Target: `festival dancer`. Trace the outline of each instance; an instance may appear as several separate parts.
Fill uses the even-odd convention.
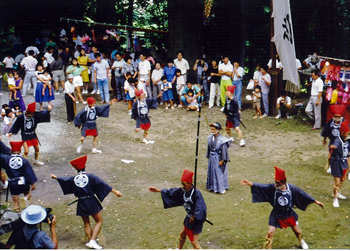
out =
[[[89,241],[86,244],[87,247],[94,249],[102,249],[102,246],[99,245],[96,240],[99,233],[102,227],[103,218],[102,217],[102,202],[111,191],[116,197],[122,197],[121,193],[110,186],[100,178],[92,174],[85,172],[86,166],[87,156],[85,155],[70,161],[70,164],[77,170],[78,174],[74,176],[66,177],[58,177],[51,173],[51,178],[57,180],[64,194],[74,194],[78,199],[70,204],[77,202],[77,216],[81,216],[84,223],[84,227],[85,233]],[[92,216],[96,223],[93,229],[90,224],[89,216]]]
[[[337,137],[341,134],[339,130],[342,123],[344,119],[342,118],[346,108],[345,105],[340,105],[336,104],[334,105],[330,105],[329,107],[330,111],[333,115],[332,119],[322,128],[321,135],[323,138],[323,145],[327,145],[327,137],[329,140],[329,147]],[[329,166],[329,161],[327,161],[327,165],[326,167],[327,173],[331,173],[331,170]]]
[[[36,131],[37,126],[39,123],[50,122],[50,114],[52,107],[49,103],[47,111],[36,112],[36,104],[35,102],[28,105],[26,112],[18,117],[10,130],[8,135],[9,137],[13,134],[17,134],[21,129],[21,135],[23,143],[24,153],[24,157],[28,158],[27,157],[29,152],[29,147],[33,146],[35,150],[35,159],[34,164],[41,166],[45,164],[41,161],[39,161],[39,143]]]
[[[218,193],[224,194],[229,187],[228,182],[228,167],[226,166],[229,159],[228,153],[228,149],[232,140],[225,137],[220,134],[220,131],[222,128],[221,124],[217,122],[210,124],[210,130],[211,132],[208,138],[208,147],[207,151],[208,165],[207,182],[206,186],[207,190],[212,191]]]
[[[24,193],[24,201],[26,202],[31,199],[31,191],[35,190],[35,182],[38,180],[28,160],[24,158],[20,155],[23,142],[21,141],[19,142],[10,142],[11,148],[11,154],[0,154],[0,163],[2,168],[4,168],[8,177],[8,187],[11,194],[14,205],[14,210],[18,212],[21,210],[19,200],[19,195]],[[4,180],[1,181],[5,184]]]
[[[232,141],[233,141],[231,130],[232,127],[237,133],[240,140],[240,146],[243,147],[245,146],[245,141],[243,138],[243,134],[239,127],[240,125],[240,114],[238,101],[234,98],[235,86],[229,86],[227,87],[226,96],[227,96],[223,111],[226,116],[226,132],[229,137],[231,137]]]
[[[81,111],[77,115],[74,120],[74,125],[79,128],[81,128],[81,137],[79,146],[77,148],[77,153],[81,153],[83,146],[84,141],[86,136],[93,136],[93,144],[92,153],[102,153],[102,151],[96,148],[98,141],[98,134],[97,127],[96,123],[97,117],[109,117],[110,104],[106,104],[108,105],[95,106],[96,101],[93,97],[89,97],[87,100],[88,105]]]
[[[349,121],[345,121],[341,123],[340,129],[340,136],[336,137],[330,145],[329,148],[329,156],[328,158],[332,176],[334,177],[333,196],[333,207],[339,207],[339,203],[338,199],[346,199],[346,197],[339,192],[345,179],[348,168],[348,164],[349,150],[350,146],[348,141],[346,140],[349,130]]]
[[[302,233],[300,228],[298,225],[298,216],[293,209],[294,206],[301,210],[305,210],[309,204],[315,203],[322,208],[324,207],[323,203],[316,200],[299,188],[294,185],[287,183],[285,171],[275,166],[275,184],[260,184],[245,180],[240,181],[242,185],[246,185],[251,187],[252,199],[253,203],[260,202],[269,202],[273,208],[269,217],[269,227],[264,246],[263,249],[271,249],[272,247],[273,236],[277,228],[284,228],[291,227],[299,241],[300,245],[303,249],[308,249],[308,246],[302,237]]]
[[[135,128],[136,133],[140,131],[141,129],[144,131],[143,140],[142,142],[146,144],[152,144],[155,142],[151,140],[147,140],[148,134],[149,134],[149,130],[151,126],[151,122],[148,115],[149,110],[148,107],[145,94],[143,90],[135,90],[135,95],[137,99],[133,104],[132,109],[132,113],[131,118],[135,120],[136,120],[136,130]]]
[[[162,197],[163,203],[165,209],[178,206],[184,206],[185,210],[187,214],[184,220],[184,229],[180,234],[179,245],[179,249],[182,249],[184,244],[186,240],[186,235],[189,239],[194,249],[201,249],[200,245],[198,241],[199,235],[202,232],[203,224],[206,220],[206,205],[203,197],[200,191],[194,188],[193,183],[193,172],[185,169],[182,175],[181,182],[183,186],[182,188],[175,188],[165,189],[161,190],[153,186],[149,187],[150,192],[160,192]]]

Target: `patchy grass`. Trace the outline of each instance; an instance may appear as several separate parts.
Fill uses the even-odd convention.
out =
[[[340,201],[341,207],[337,209],[333,208],[331,195],[332,179],[324,170],[328,150],[321,145],[319,132],[310,131],[311,127],[295,120],[278,121],[272,118],[253,120],[253,110],[245,110],[241,116],[248,128],[243,130],[247,141],[246,148],[240,148],[236,142],[230,147],[229,179],[230,189],[225,195],[218,195],[205,191],[207,164],[206,154],[207,138],[209,132],[208,123],[218,121],[224,125],[225,120],[223,114],[216,108],[209,110],[205,107],[201,124],[198,171],[198,187],[202,192],[208,208],[208,218],[216,224],[212,227],[206,223],[200,238],[202,248],[244,248],[254,249],[262,247],[267,229],[267,224],[271,206],[265,203],[252,204],[249,188],[240,186],[239,181],[244,178],[260,183],[273,182],[273,166],[277,165],[285,169],[287,173],[288,181],[304,189],[326,205],[324,210],[312,204],[305,213],[298,210],[299,222],[310,248],[349,248],[350,241],[346,234],[350,232],[349,217],[350,201]],[[157,142],[153,145],[144,145],[140,143],[142,132],[138,135],[134,132],[135,122],[129,119],[125,104],[119,103],[112,107],[110,119],[98,119],[103,155],[89,155],[87,171],[97,174],[123,193],[124,197],[119,199],[110,194],[103,203],[104,227],[99,239],[104,248],[133,249],[137,248],[158,249],[175,248],[185,214],[183,207],[163,210],[160,195],[148,192],[147,188],[152,184],[164,188],[180,186],[180,176],[185,167],[193,170],[197,121],[197,113],[180,110],[152,110],[150,138]],[[73,200],[74,196],[63,196],[58,184],[48,179],[50,172],[59,175],[71,175],[75,173],[68,167],[68,161],[77,156],[74,149],[79,140],[79,130],[64,123],[63,108],[58,105],[53,114],[53,123],[39,126],[39,136],[43,145],[43,158],[47,159],[48,165],[40,168],[35,167],[39,180],[34,196],[34,202],[52,207],[57,217],[57,228],[60,248],[85,248],[82,220],[75,216],[76,205],[66,207],[67,203]],[[274,240],[273,248],[297,248],[298,242],[291,230],[278,230]],[[83,151],[89,153],[92,139],[88,139]],[[129,165],[122,163],[119,159],[131,159],[136,161]],[[344,194],[348,196],[349,184],[345,183]],[[49,148],[49,143],[54,144],[55,149]],[[192,248],[188,242],[185,247]],[[47,133],[50,129],[56,133]],[[7,236],[1,236],[2,241]]]

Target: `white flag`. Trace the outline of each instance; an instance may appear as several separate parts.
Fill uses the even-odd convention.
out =
[[[295,45],[291,13],[289,0],[273,0],[273,11],[272,16],[274,19],[274,36],[272,39],[276,46],[277,52],[279,55],[280,60],[283,66],[283,80],[288,80],[294,84],[299,88],[299,79],[296,64],[296,60]]]

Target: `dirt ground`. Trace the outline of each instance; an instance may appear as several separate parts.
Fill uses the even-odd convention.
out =
[[[327,148],[322,146],[319,131],[310,131],[311,127],[294,120],[278,121],[272,118],[253,120],[253,110],[243,110],[242,118],[248,128],[243,130],[248,145],[243,148],[239,147],[237,141],[230,147],[229,179],[230,189],[226,194],[220,195],[207,192],[205,188],[207,167],[206,150],[209,131],[208,123],[218,121],[224,124],[224,117],[217,107],[209,111],[205,106],[201,122],[198,170],[198,187],[202,192],[208,208],[208,218],[214,223],[214,227],[206,223],[200,236],[200,243],[203,248],[233,249],[262,248],[271,206],[265,203],[257,204],[251,203],[251,195],[249,189],[238,184],[243,177],[261,183],[273,182],[273,166],[277,165],[285,169],[289,182],[303,188],[317,199],[325,203],[325,209],[312,205],[304,212],[298,210],[300,224],[310,248],[339,248],[346,249],[350,247],[350,240],[347,236],[350,230],[349,219],[350,200],[340,201],[341,208],[332,208],[332,178],[324,170],[327,154]],[[163,209],[160,195],[148,192],[148,186],[153,185],[163,188],[180,186],[180,177],[184,168],[190,169],[194,168],[197,113],[183,110],[152,110],[150,138],[155,141],[155,145],[145,145],[141,143],[142,133],[134,133],[135,122],[128,117],[126,103],[116,103],[111,108],[110,118],[98,118],[101,154],[91,154],[92,139],[87,139],[82,154],[88,154],[87,171],[94,173],[122,192],[125,197],[117,198],[111,193],[103,203],[104,226],[99,241],[105,248],[124,249],[146,248],[151,249],[176,249],[178,235],[183,228],[182,223],[185,213],[183,208]],[[53,208],[53,213],[57,215],[57,229],[60,248],[84,248],[85,239],[81,219],[75,216],[76,205],[66,206],[75,198],[71,195],[64,196],[56,181],[50,180],[50,173],[60,176],[76,174],[69,165],[70,160],[78,156],[75,151],[80,139],[80,131],[72,125],[67,125],[63,95],[56,97],[51,123],[40,124],[37,130],[41,144],[41,158],[46,164],[42,167],[33,167],[38,177],[37,189],[33,193],[33,203]],[[291,230],[278,230],[274,240],[273,248],[297,248],[298,242]],[[350,197],[349,184],[346,182],[342,193]],[[135,160],[135,163],[127,164],[122,163],[121,159]],[[3,104],[7,98],[6,93],[0,100]],[[27,102],[33,100],[33,97],[26,97]],[[30,159],[34,158],[35,153],[31,152]],[[185,248],[192,248],[188,242]],[[3,241],[8,236],[0,236]],[[3,136],[3,141],[8,142],[7,138]],[[78,110],[82,108],[80,103]]]

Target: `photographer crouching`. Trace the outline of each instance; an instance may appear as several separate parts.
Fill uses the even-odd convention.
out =
[[[31,205],[22,211],[21,216],[22,224],[13,231],[7,243],[7,248],[10,248],[15,245],[15,249],[58,249],[58,241],[56,235],[56,220],[54,215],[50,214],[51,209],[46,209],[40,206],[36,205]],[[46,222],[50,225],[51,238],[43,231],[40,230],[37,225],[42,222]]]

